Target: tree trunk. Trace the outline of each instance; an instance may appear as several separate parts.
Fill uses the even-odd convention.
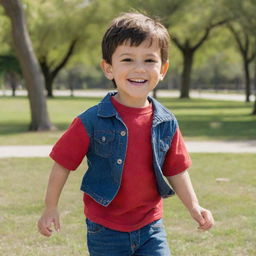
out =
[[[252,113],[252,115],[256,115],[256,57],[254,57],[254,97],[255,95],[254,105]]]
[[[53,96],[53,84],[54,80],[63,67],[64,68],[73,54],[77,43],[78,42],[78,38],[76,38],[71,41],[66,53],[63,58],[58,64],[57,66],[51,69],[46,56],[42,56],[42,57],[39,63],[40,63],[41,68],[45,79],[45,87],[47,91],[47,96],[50,98],[54,97]]]
[[[251,89],[250,82],[250,76],[249,63],[246,58],[245,56],[243,59],[244,65],[245,85],[245,93],[246,97],[245,101],[248,102],[250,102]]]
[[[47,97],[49,98],[53,98],[53,79],[49,78],[45,80],[45,85],[47,92]]]
[[[42,59],[39,63],[41,67],[42,72],[43,72],[45,83],[45,88],[47,92],[47,97],[49,98],[53,98],[53,82],[54,78],[52,76],[51,71],[47,64],[45,58],[43,61]]]
[[[0,0],[0,4],[2,4],[5,10],[8,17],[10,18],[12,27],[12,35],[14,44],[14,48],[21,66],[22,71],[26,84],[30,104],[31,114],[31,119],[30,130],[49,130],[53,128],[53,126],[50,121],[48,115],[45,96],[44,95],[44,82],[40,67],[37,60],[33,50],[31,40],[30,40],[26,25],[25,18],[21,2],[18,0]]]
[[[189,98],[190,85],[191,81],[191,74],[192,70],[193,60],[194,51],[193,51],[190,49],[186,49],[182,52],[183,54],[183,67],[181,83],[181,91],[180,98]]]
[[[18,77],[16,73],[12,71],[10,72],[9,73],[9,80],[10,86],[12,90],[12,95],[14,98],[16,94],[16,90],[18,85]]]
[[[155,88],[153,90],[153,96],[152,94],[153,98],[157,99],[157,90],[159,89]]]
[[[252,115],[256,115],[256,93],[255,95],[254,107],[253,110]]]
[[[5,83],[6,84],[11,88],[12,92],[12,96],[15,97],[16,91],[16,89],[18,85],[18,77],[17,73],[16,73],[13,71],[10,71],[6,72],[4,77]]]
[[[75,83],[76,83],[74,74],[71,72],[73,71],[69,72],[68,77],[68,83],[70,91],[70,97],[74,97],[74,93]]]

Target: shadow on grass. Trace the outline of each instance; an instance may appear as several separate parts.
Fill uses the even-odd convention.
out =
[[[34,131],[30,131],[29,128],[29,123],[21,122],[1,122],[0,129],[0,135],[15,135],[27,133],[37,133]],[[55,125],[57,129],[57,131],[65,131],[68,127],[71,124],[68,122],[63,122],[61,123],[55,123]]]
[[[24,122],[1,122],[0,129],[0,135],[9,135],[22,133],[29,132],[29,124]]]
[[[65,100],[72,101],[80,101],[82,100],[86,102],[100,102],[102,99],[102,97],[94,97],[78,96],[73,97],[67,96],[55,96],[52,98],[47,98],[47,101],[61,101]]]

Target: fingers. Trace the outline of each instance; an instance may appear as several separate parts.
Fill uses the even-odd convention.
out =
[[[199,224],[201,226],[205,225],[206,221],[199,210],[195,212],[193,216],[194,218]]]
[[[210,211],[201,207],[202,206],[197,205],[197,206],[192,208],[190,212],[193,218],[197,221],[199,225],[198,229],[204,231],[209,230],[214,224],[214,220],[212,215]]]
[[[38,222],[38,229],[41,234],[48,237],[52,235],[53,231],[53,228],[51,227],[54,227],[55,231],[59,232],[60,230],[60,226],[58,210],[57,208],[46,208]]]
[[[45,236],[50,237],[52,233],[51,225],[51,221],[50,220],[46,220],[45,222],[45,220],[41,218],[38,222],[38,229],[41,234]]]
[[[214,220],[212,215],[211,212],[205,209],[202,209],[201,214],[202,218],[204,219],[204,223],[198,223],[200,224],[199,228],[200,230],[204,230],[205,231],[211,229],[214,224]]]
[[[55,231],[59,232],[60,230],[60,226],[59,219],[57,218],[48,218],[44,219],[43,216],[38,222],[38,231],[43,235],[49,237],[52,235],[53,231],[52,226],[54,226]]]
[[[60,226],[59,219],[55,219],[53,220],[55,229],[56,232],[60,232]]]

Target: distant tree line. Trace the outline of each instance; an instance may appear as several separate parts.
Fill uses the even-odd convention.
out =
[[[0,4],[4,7],[0,11],[1,26],[0,31],[0,75],[5,82],[13,91],[13,96],[18,83],[24,84],[29,93],[32,120],[31,125],[32,130],[53,128],[47,116],[41,119],[45,121],[38,121],[38,115],[47,115],[47,108],[44,97],[44,89],[49,97],[53,97],[53,88],[69,88],[71,92],[75,89],[92,88],[108,88],[112,86],[104,78],[98,64],[101,58],[100,45],[102,35],[111,19],[122,11],[139,11],[161,19],[170,32],[172,43],[170,51],[170,70],[165,81],[158,87],[168,89],[180,89],[180,98],[189,98],[190,88],[203,89],[210,88],[215,90],[224,89],[245,89],[245,101],[249,102],[251,93],[256,92],[256,4],[254,0],[222,0],[218,1],[210,0],[146,0],[104,0],[72,0],[68,1],[48,0],[33,1],[29,0],[0,0]],[[255,106],[252,113],[256,113]]]

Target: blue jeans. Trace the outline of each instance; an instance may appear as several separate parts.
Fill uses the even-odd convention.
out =
[[[167,241],[162,219],[153,222],[145,226],[138,230],[131,232],[121,232],[110,229],[86,219],[87,227],[87,243],[90,256],[171,256]]]

